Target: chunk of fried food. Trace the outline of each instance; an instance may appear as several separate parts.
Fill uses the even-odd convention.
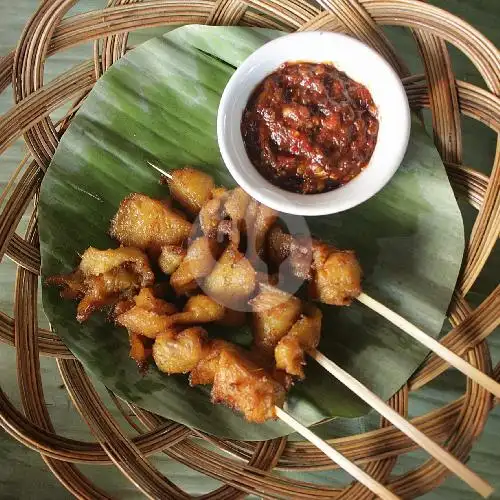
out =
[[[175,200],[192,215],[195,216],[200,212],[201,208],[211,196],[211,193],[215,186],[213,179],[211,176],[199,170],[188,167],[180,169],[172,170],[167,181],[171,196]]]
[[[90,247],[83,253],[79,267],[80,271],[86,276],[96,276],[111,271],[116,268],[126,266],[140,278],[140,286],[145,287],[152,285],[155,278],[150,266],[148,258],[141,250],[131,247],[122,247],[114,249],[100,250]]]
[[[123,245],[130,246],[159,253],[164,245],[181,245],[188,237],[191,231],[191,223],[184,218],[177,212],[171,209],[168,204],[139,193],[133,193],[124,199],[111,223],[110,234]]]
[[[86,321],[94,311],[99,310],[116,302],[123,293],[130,293],[134,290],[139,288],[140,284],[137,275],[130,270],[119,267],[96,276],[89,276],[84,278],[84,286],[85,292],[77,307],[77,313],[76,317],[77,321],[82,322]]]
[[[274,226],[268,236],[268,254],[271,261],[275,264],[280,264],[287,258],[292,273],[296,277],[310,281],[309,291],[310,297],[327,304],[341,306],[350,304],[362,291],[361,283],[362,275],[362,270],[354,252],[350,250],[340,250],[328,244],[313,239],[311,243],[292,236],[283,232],[281,228]]]
[[[253,199],[252,198],[248,205],[246,216],[247,244],[249,258],[252,262],[257,257],[262,255],[265,249],[265,245],[267,234],[271,228],[275,223],[278,216],[278,212],[260,203]]]
[[[224,216],[229,218],[233,223],[238,231],[242,232],[246,232],[246,224],[245,219],[248,206],[251,200],[251,198],[242,188],[238,187],[229,192],[226,200],[224,204]]]
[[[168,275],[173,274],[181,264],[187,253],[186,249],[180,246],[176,245],[166,245],[161,248],[161,252],[158,260],[158,264],[162,272]]]
[[[222,349],[219,358],[212,389],[212,402],[217,403],[222,403],[242,413],[248,422],[262,423],[267,420],[276,418],[275,406],[282,407],[285,401],[286,392],[283,386],[274,379],[262,368],[252,362],[240,351]]]
[[[360,295],[362,291],[361,283],[362,275],[362,270],[353,250],[339,250],[323,243],[314,243],[313,245],[313,277],[309,287],[309,293],[311,298],[318,300],[326,304],[341,306],[351,304],[353,299]]]
[[[58,275],[47,278],[47,284],[62,287],[61,296],[65,298],[81,299],[77,309],[77,320],[81,322],[86,321],[93,312],[112,304],[124,296],[130,296],[142,286],[146,286],[152,284],[154,280],[154,275],[150,267],[147,256],[139,250],[134,248],[123,247],[116,249],[100,250],[90,247],[84,252],[79,266],[77,270],[67,275]]]
[[[130,348],[129,355],[137,364],[140,371],[145,371],[148,366],[149,360],[152,354],[152,347],[150,339],[147,338],[135,333],[129,333],[129,338]]]
[[[176,325],[198,323],[205,323],[219,321],[223,319],[225,314],[225,307],[206,295],[199,294],[189,298],[182,311],[171,316],[172,323]]]
[[[267,236],[267,255],[271,263],[275,265],[280,265],[286,261],[288,269],[283,271],[289,271],[294,276],[302,280],[312,280],[312,245],[309,238],[295,238],[289,234],[285,233],[281,227],[274,225],[270,230]]]
[[[210,343],[204,357],[199,362],[192,370],[189,377],[190,386],[199,385],[204,385],[213,384],[218,366],[220,354],[224,350],[235,351],[239,350],[234,344],[220,339],[213,339]]]
[[[303,313],[287,334],[280,340],[275,349],[276,368],[283,370],[290,375],[303,379],[305,376],[303,368],[305,364],[305,352],[315,349],[318,345],[320,340],[322,315],[321,311],[315,306],[305,303]]]
[[[167,330],[158,335],[153,346],[153,357],[156,364],[161,371],[169,374],[182,373],[187,373],[195,368],[207,353],[208,349],[208,341],[207,332],[202,328],[197,326],[188,328],[178,332],[174,329]]]
[[[172,323],[171,316],[177,312],[175,306],[161,299],[154,297],[152,290],[148,288],[146,289],[141,289],[140,293],[134,298],[135,305],[129,309],[116,316],[116,322],[131,332],[153,339],[171,327]]]
[[[270,356],[274,356],[274,350],[279,341],[287,334],[299,317],[301,310],[301,301],[297,297],[269,285],[260,284],[260,293],[254,298],[250,302],[253,312],[252,320],[253,324],[254,343],[257,349]]]
[[[191,293],[197,289],[199,285],[199,280],[209,275],[215,265],[220,252],[219,244],[214,240],[207,238],[209,237],[202,236],[193,241],[187,250],[186,256],[176,270],[171,276],[170,283],[177,295],[183,295]]]
[[[206,237],[213,239],[217,238],[219,224],[223,219],[223,206],[228,192],[223,188],[216,188],[212,190],[212,196],[201,208],[198,219],[199,225],[202,232]]]
[[[238,309],[245,303],[252,294],[255,288],[256,282],[256,274],[251,264],[233,245],[229,245],[223,253],[213,269],[206,279],[204,285],[204,292],[220,303],[226,306]]]

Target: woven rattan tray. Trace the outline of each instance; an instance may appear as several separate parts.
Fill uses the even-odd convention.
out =
[[[39,187],[60,138],[83,99],[100,76],[126,52],[128,32],[147,27],[197,23],[201,24],[258,26],[286,30],[340,30],[357,37],[379,50],[402,76],[412,109],[431,108],[435,141],[456,193],[477,209],[477,216],[448,315],[454,328],[441,342],[483,371],[500,381],[500,365],[492,369],[486,338],[498,324],[500,291],[498,287],[473,311],[465,297],[478,278],[498,238],[500,227],[500,148],[488,177],[462,164],[461,114],[479,121],[498,133],[500,126],[500,63],[497,49],[472,27],[455,16],[417,0],[319,0],[318,5],[304,0],[160,0],[144,3],[125,0],[110,0],[108,8],[62,19],[76,0],[48,0],[42,3],[24,30],[16,51],[0,60],[0,92],[12,82],[16,104],[0,119],[0,154],[22,135],[30,151],[19,170],[21,174],[4,201],[0,221],[0,255],[10,257],[17,265],[14,318],[0,311],[0,341],[16,346],[18,378],[23,410],[18,411],[0,390],[0,422],[6,431],[25,445],[39,452],[54,474],[72,494],[84,498],[109,498],[109,494],[93,485],[74,464],[114,464],[146,495],[153,498],[188,498],[187,494],[152,466],[147,457],[162,452],[188,466],[226,484],[206,496],[219,499],[241,497],[250,492],[269,498],[370,498],[374,495],[356,482],[342,489],[299,482],[272,474],[273,470],[317,471],[335,467],[321,452],[306,442],[289,442],[284,438],[258,443],[227,441],[208,437],[134,406],[126,407],[114,397],[115,404],[140,434],[132,439],[116,422],[79,363],[55,335],[37,326],[37,289],[40,262],[35,211],[24,239],[15,230],[31,201],[36,200]],[[394,476],[391,472],[399,455],[415,448],[410,440],[383,420],[377,431],[330,441],[347,457],[365,465],[367,472],[403,497],[415,497],[433,489],[443,481],[448,471],[432,459],[404,475]],[[412,421],[464,461],[495,403],[484,389],[469,381],[463,397]],[[39,356],[56,357],[69,396],[95,437],[96,442],[81,442],[57,435],[50,420],[42,389]],[[53,53],[93,39],[94,45],[92,59],[44,85],[43,72],[45,59]],[[426,73],[411,75],[382,32],[381,25],[400,26],[412,30]],[[389,402],[399,413],[406,415],[409,392],[424,386],[446,370],[448,365],[433,355]],[[462,51],[478,69],[488,90],[455,79],[446,43]],[[54,124],[48,114],[69,101],[73,105],[62,121]],[[202,447],[193,437],[205,439],[238,458]],[[129,417],[132,410],[142,427]]]

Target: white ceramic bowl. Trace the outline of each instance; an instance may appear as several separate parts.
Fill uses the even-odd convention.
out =
[[[303,32],[283,36],[268,43],[257,50],[242,63],[230,79],[223,93],[218,111],[217,124],[218,141],[223,160],[236,182],[248,193],[262,203],[281,212],[299,215],[322,215],[340,212],[358,205],[373,196],[389,181],[400,165],[407,147],[410,129],[410,113],[407,98],[400,79],[390,65],[375,51],[356,39],[340,34],[328,32]],[[378,109],[379,129],[376,147],[369,163],[359,175],[340,188],[321,194],[298,194],[286,191],[270,183],[254,167],[247,156],[240,128],[243,111],[252,92],[263,79],[286,61],[301,61],[331,63],[352,79],[368,88]]]

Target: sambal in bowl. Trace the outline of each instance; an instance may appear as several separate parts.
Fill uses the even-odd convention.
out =
[[[217,135],[222,157],[231,174],[244,190],[264,204],[282,212],[300,215],[321,215],[339,212],[360,204],[378,192],[390,179],[402,161],[408,143],[410,128],[410,113],[405,91],[399,78],[390,65],[376,52],[361,42],[345,35],[327,32],[306,32],[287,35],[266,44],[247,58],[231,77],[224,91],[218,111]]]

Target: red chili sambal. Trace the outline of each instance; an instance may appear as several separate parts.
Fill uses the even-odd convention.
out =
[[[261,174],[272,183],[288,191],[305,194],[321,193],[332,190],[346,183],[359,174],[368,163],[376,145],[379,123],[377,117],[377,109],[367,88],[353,80],[330,64],[299,62],[286,62],[263,80],[252,94],[243,113],[241,129],[247,153],[251,161]]]

